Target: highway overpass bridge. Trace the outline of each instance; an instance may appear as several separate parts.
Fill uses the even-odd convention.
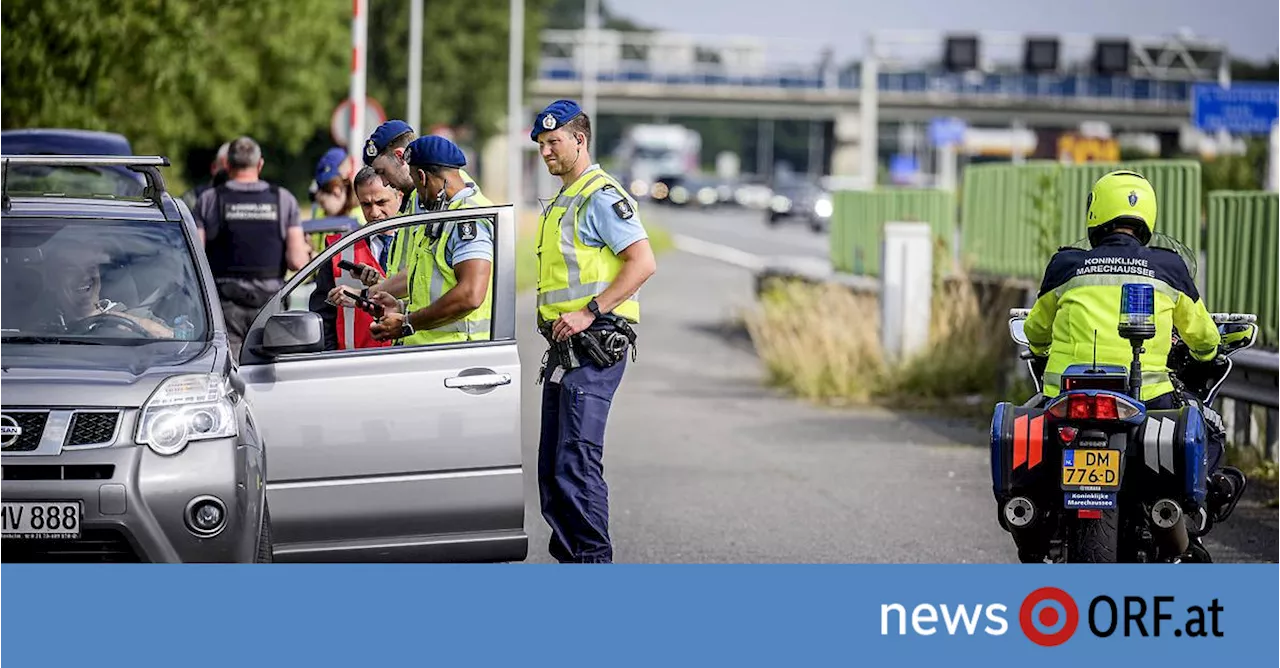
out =
[[[877,96],[881,120],[927,121],[938,116],[957,116],[974,125],[1006,126],[1015,118],[1032,127],[1076,127],[1087,121],[1102,121],[1121,131],[1177,131],[1187,125],[1191,114],[1189,83],[1024,75],[986,75],[979,78],[918,72],[905,74],[880,74]],[[856,73],[840,77],[833,87],[816,79],[779,77],[746,82],[713,76],[669,76],[601,71],[597,79],[597,112],[605,114],[635,114],[836,121],[860,109],[861,90]],[[561,97],[582,97],[583,72],[564,63],[544,62],[530,90],[529,105],[538,107]]]

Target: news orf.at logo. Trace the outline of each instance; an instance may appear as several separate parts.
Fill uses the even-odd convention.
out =
[[[1023,600],[1019,612],[1019,626],[1030,641],[1042,646],[1057,646],[1067,641],[1075,632],[1079,622],[1079,611],[1074,600],[1063,590],[1053,587],[1043,587],[1034,591]]]
[[[1037,588],[1013,606],[997,601],[970,603],[921,603],[910,606],[899,603],[881,604],[880,609],[880,636],[899,636],[1003,636],[1009,631],[1008,612],[1016,606],[1018,612],[1018,628],[1030,642],[1043,647],[1057,647],[1072,639],[1080,629],[1087,625],[1087,632],[1100,640],[1115,637],[1196,638],[1221,637],[1225,635],[1220,626],[1223,607],[1215,597],[1209,604],[1179,605],[1174,596],[1131,596],[1114,597],[1103,594],[1092,597],[1086,606],[1079,605],[1072,596],[1060,588],[1048,586]]]

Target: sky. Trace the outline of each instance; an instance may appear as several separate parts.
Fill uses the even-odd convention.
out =
[[[1256,60],[1277,56],[1280,31],[1280,2],[1276,0],[943,0],[605,0],[612,11],[644,25],[675,32],[705,35],[745,35],[831,45],[840,61],[860,54],[868,30],[909,29],[945,31],[982,30],[1083,34],[1105,36],[1158,36],[1174,34],[1187,27],[1197,35],[1224,42],[1232,56]]]

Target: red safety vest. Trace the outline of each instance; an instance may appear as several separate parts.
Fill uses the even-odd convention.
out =
[[[351,307],[338,308],[336,323],[338,349],[370,348],[391,346],[392,341],[377,341],[369,331],[375,319],[362,309]],[[330,259],[336,286],[345,286],[353,290],[358,291],[366,287],[356,279],[350,277],[345,270],[339,268],[338,263],[343,260],[358,264],[365,264],[377,268],[380,275],[386,276],[384,272],[368,244],[367,239],[362,239],[346,247],[341,253]],[[326,247],[342,238],[344,234],[332,234],[325,237]]]

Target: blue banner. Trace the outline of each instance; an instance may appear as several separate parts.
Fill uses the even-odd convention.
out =
[[[1225,88],[1217,84],[1199,83],[1193,84],[1192,105],[1192,115],[1195,126],[1202,131],[1213,132],[1220,130],[1241,134],[1268,134],[1280,114],[1280,86],[1274,83],[1259,83],[1239,82]]]
[[[539,566],[309,565],[239,566],[3,566],[3,661],[9,666],[254,666],[547,665],[667,666],[954,665],[1018,666],[1209,665],[1240,661],[1277,666],[1277,565],[1183,566]]]

